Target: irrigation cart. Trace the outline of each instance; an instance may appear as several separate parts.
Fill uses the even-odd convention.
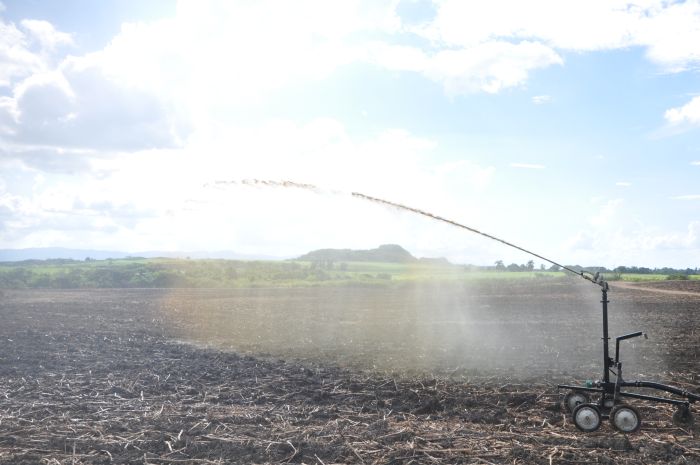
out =
[[[638,399],[675,405],[677,409],[673,417],[673,423],[681,427],[690,427],[693,423],[693,416],[690,410],[690,404],[700,400],[700,396],[683,389],[652,381],[624,381],[622,374],[622,363],[620,357],[620,343],[625,340],[645,335],[642,331],[616,337],[615,358],[609,357],[609,345],[607,300],[608,284],[599,273],[593,274],[566,266],[512,243],[470,227],[431,213],[397,203],[355,192],[353,196],[419,214],[467,230],[521,251],[550,263],[600,286],[602,290],[603,330],[603,380],[588,383],[584,386],[558,385],[559,389],[569,389],[564,399],[564,407],[572,413],[573,422],[583,432],[592,432],[599,428],[603,419],[609,419],[614,428],[625,433],[635,432],[641,427],[640,413],[632,406],[623,402],[626,399]],[[623,388],[642,388],[670,393],[676,397],[665,397],[634,392],[623,391]],[[611,381],[611,373],[615,376],[615,380]]]
[[[616,337],[614,359],[609,354],[608,311],[608,283],[597,273],[593,275],[578,273],[584,278],[600,286],[602,290],[603,374],[602,381],[587,382],[585,386],[578,386],[562,384],[558,385],[558,389],[569,389],[563,400],[564,408],[572,414],[573,421],[577,428],[585,432],[593,432],[599,428],[603,419],[609,419],[614,428],[624,433],[636,432],[641,426],[641,418],[637,409],[625,402],[626,399],[638,399],[675,405],[677,409],[672,418],[674,424],[680,427],[690,427],[694,420],[689,404],[700,401],[700,396],[680,388],[652,381],[625,381],[623,377],[622,362],[620,356],[620,343],[625,340],[642,336],[646,338],[646,334],[640,331]],[[673,394],[675,398],[626,391],[622,388],[644,388]],[[611,373],[616,378],[611,382]]]

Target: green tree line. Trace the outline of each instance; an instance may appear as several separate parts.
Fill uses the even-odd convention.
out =
[[[216,260],[154,259],[130,259],[97,261],[88,259],[84,261],[62,260],[0,263],[0,288],[161,288],[184,287],[210,287],[214,288],[299,285],[348,280],[384,280],[392,278],[385,274],[352,273],[347,271],[347,264],[320,263],[316,262],[308,263],[289,261],[283,262]]]

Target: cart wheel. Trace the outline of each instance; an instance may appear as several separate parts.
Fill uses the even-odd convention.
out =
[[[687,428],[692,426],[694,422],[694,417],[688,406],[679,406],[672,416],[672,421],[674,425],[683,428]]]
[[[571,413],[579,404],[584,404],[590,402],[590,397],[586,392],[582,391],[569,391],[565,396],[563,400],[563,405],[566,411]]]
[[[572,415],[574,423],[578,429],[584,432],[592,432],[597,430],[601,424],[601,415],[599,409],[595,404],[586,403],[577,405],[575,408]]]
[[[639,430],[641,426],[641,418],[639,412],[632,406],[624,404],[618,404],[611,411],[609,417],[611,423],[614,428],[623,433],[633,433]]]

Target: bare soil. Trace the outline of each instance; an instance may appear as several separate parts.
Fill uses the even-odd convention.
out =
[[[638,402],[644,425],[640,433],[624,436],[606,425],[591,435],[578,432],[561,408],[557,382],[576,383],[600,377],[600,296],[595,287],[569,282],[537,282],[415,286],[393,289],[123,290],[3,291],[0,307],[0,463],[42,464],[123,463],[177,464],[220,463],[395,463],[576,464],[580,463],[661,464],[700,464],[699,430],[673,427],[670,406]],[[645,329],[651,339],[624,343],[626,378],[657,378],[699,393],[700,296],[611,289],[611,334]],[[663,289],[696,292],[684,282],[669,283]]]
[[[627,289],[645,292],[651,292],[659,294],[684,295],[694,297],[700,297],[700,280],[679,280],[677,281],[655,281],[635,283],[633,282],[613,282],[614,288],[621,289]]]

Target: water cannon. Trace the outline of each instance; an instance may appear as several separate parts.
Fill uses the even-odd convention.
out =
[[[599,272],[592,273],[587,271],[583,271],[577,272],[574,271],[574,273],[580,276],[584,279],[594,284],[598,285],[605,290],[609,290],[609,285],[604,279],[603,275]],[[563,267],[564,269],[573,271],[566,267]]]

